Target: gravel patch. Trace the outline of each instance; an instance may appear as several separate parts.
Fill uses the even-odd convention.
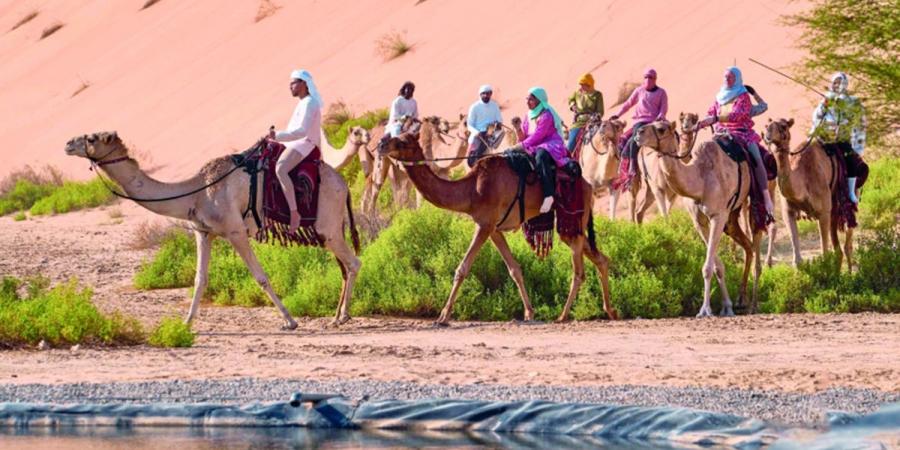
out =
[[[508,401],[539,399],[560,402],[613,404],[620,405],[685,407],[761,419],[781,426],[823,426],[826,412],[869,413],[888,403],[900,402],[900,393],[887,393],[873,390],[838,388],[809,394],[772,391],[691,387],[687,388],[644,386],[565,387],[553,386],[512,386],[481,384],[459,385],[430,385],[405,382],[385,382],[365,380],[336,381],[290,380],[268,380],[243,378],[226,380],[136,382],[132,383],[86,383],[51,385],[38,384],[0,385],[0,402],[56,403],[193,403],[208,402],[229,404],[277,401],[287,401],[295,392],[339,394],[355,400],[367,397],[372,400],[400,399],[407,400],[438,398]]]

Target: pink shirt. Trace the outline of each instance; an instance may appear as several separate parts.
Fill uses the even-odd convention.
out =
[[[745,93],[738,96],[737,98],[725,105],[721,105],[716,101],[710,108],[707,114],[709,116],[716,116],[727,115],[727,120],[719,120],[715,125],[716,132],[725,131],[742,141],[746,145],[753,143],[758,144],[761,139],[753,129],[754,124],[751,118],[752,102],[749,94]]]
[[[643,86],[638,86],[623,104],[616,116],[622,116],[632,107],[636,105],[636,109],[632,118],[635,122],[642,122],[647,123],[659,120],[665,120],[668,108],[667,97],[665,90],[657,86],[653,92],[649,91]]]
[[[522,131],[519,135],[522,145],[528,153],[534,155],[539,148],[543,148],[552,156],[558,167],[565,165],[568,161],[567,150],[559,134],[556,129],[552,113],[548,110],[544,110],[537,118],[536,122],[536,126],[534,130],[529,130],[530,126],[528,119],[522,125]]]

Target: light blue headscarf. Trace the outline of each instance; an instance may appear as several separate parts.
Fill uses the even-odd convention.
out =
[[[721,106],[729,103],[739,96],[747,92],[747,89],[743,85],[741,72],[735,65],[726,69],[735,75],[735,83],[729,88],[726,83],[724,83],[717,94],[716,99]]]
[[[550,111],[553,117],[555,127],[559,135],[563,136],[562,120],[555,110],[549,105],[546,91],[541,87],[533,87],[527,91],[538,99],[539,103],[535,108],[529,111],[529,118],[534,121],[545,109]]]

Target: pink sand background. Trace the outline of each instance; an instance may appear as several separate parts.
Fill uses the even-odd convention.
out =
[[[705,112],[719,86],[724,68],[736,61],[743,68],[745,81],[759,89],[771,107],[766,117],[794,117],[806,127],[813,96],[746,60],[750,56],[782,69],[803,55],[793,47],[799,32],[778,24],[779,17],[805,8],[805,2],[609,1],[530,2],[509,0],[485,1],[338,1],[274,1],[280,8],[271,16],[255,24],[259,0],[164,0],[141,12],[144,0],[0,0],[0,138],[4,160],[0,176],[24,164],[52,163],[74,178],[90,178],[86,162],[63,155],[64,143],[74,135],[114,129],[132,146],[150,154],[161,179],[183,178],[195,172],[208,158],[247,147],[271,125],[284,126],[295,103],[288,93],[288,75],[294,67],[311,70],[327,103],[342,99],[358,111],[387,106],[404,80],[414,80],[421,112],[454,119],[475,99],[478,85],[491,82],[506,118],[524,113],[524,94],[531,85],[543,85],[561,113],[580,73],[591,70],[609,105],[624,81],[639,81],[643,69],[651,65],[659,71],[659,84],[669,92],[671,120],[681,111]],[[385,63],[375,50],[375,40],[391,31],[403,32],[415,48],[404,57]],[[44,40],[39,39],[42,30],[56,21],[66,26]],[[40,14],[20,29],[7,31],[33,9]],[[91,86],[73,97],[84,81]]]

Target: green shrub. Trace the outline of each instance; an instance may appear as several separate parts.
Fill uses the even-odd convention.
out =
[[[867,181],[862,190],[858,217],[861,228],[865,230],[889,228],[894,227],[900,216],[900,158],[892,157],[884,157],[878,160],[869,163],[870,171]]]
[[[46,184],[36,184],[28,180],[23,179],[19,179],[15,184],[12,190],[8,192],[0,198],[0,215],[5,215],[17,211],[26,210],[30,208],[41,199],[47,197],[56,189],[56,185]]]
[[[813,283],[809,276],[787,265],[780,264],[763,271],[760,277],[759,292],[760,312],[767,313],[795,313],[804,311],[804,297],[809,293]]]
[[[48,289],[49,281],[44,278],[35,278],[22,282],[12,277],[5,277],[0,288],[0,343],[7,345],[35,344],[44,339],[51,345],[84,343],[121,344],[137,344],[143,340],[143,331],[137,320],[115,313],[108,316],[98,312],[92,301],[92,291],[88,288],[80,288],[75,279]],[[24,283],[25,296],[18,295]]]
[[[36,215],[56,214],[98,206],[109,202],[115,198],[99,178],[86,182],[76,182],[70,181],[64,182],[63,186],[56,189],[49,195],[39,200],[31,206],[30,213]]]
[[[188,233],[174,232],[164,238],[159,250],[150,261],[144,262],[136,274],[134,280],[135,287],[139,289],[152,289],[186,287],[192,285],[196,266],[196,247]]]
[[[148,338],[148,343],[153,346],[169,348],[176,347],[190,347],[194,344],[195,334],[191,329],[191,325],[185,323],[177,317],[172,316],[163,318]]]
[[[329,143],[336,148],[342,148],[346,141],[350,129],[355,126],[360,126],[368,130],[370,130],[381,123],[387,121],[389,113],[387,109],[382,108],[377,110],[364,112],[361,116],[351,118],[343,122],[337,122],[326,124],[323,128]]]
[[[23,221],[27,219],[27,214],[23,211],[19,211],[13,216],[14,221]]]

